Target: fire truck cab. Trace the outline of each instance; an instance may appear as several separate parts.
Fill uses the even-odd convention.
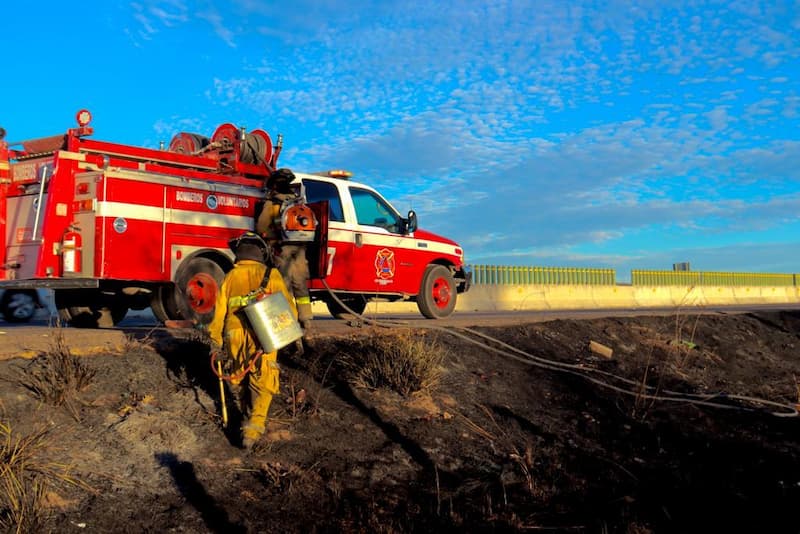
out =
[[[275,169],[282,145],[281,136],[275,146],[267,132],[223,124],[209,137],[191,133],[178,133],[167,146],[158,150],[89,139],[93,132],[89,111],[81,110],[76,117],[79,126],[59,135],[8,144],[0,130],[0,286],[8,295],[31,294],[31,290],[50,288],[61,319],[77,327],[112,327],[131,309],[151,308],[158,320],[187,319],[204,324],[212,318],[217,292],[225,273],[234,266],[228,240],[254,227],[256,212],[265,195],[264,182]],[[404,218],[373,188],[347,180],[343,173],[297,174],[296,184],[304,192],[319,221],[314,241],[308,245],[312,298],[325,301],[336,317],[346,311],[340,302],[359,314],[371,298],[415,300],[424,316],[435,319],[452,313],[458,292],[467,291],[469,281],[462,250],[455,242],[417,228],[416,216],[412,211]]]
[[[338,317],[345,314],[348,308],[362,314],[369,299],[402,300],[415,300],[421,313],[430,319],[448,316],[455,307],[457,294],[468,289],[471,278],[464,265],[464,250],[454,241],[418,228],[416,212],[410,210],[405,218],[374,189],[364,184],[350,181],[350,172],[335,170],[311,174],[297,173],[296,181],[310,206],[327,205],[326,227],[310,251],[311,265],[322,260],[313,272],[310,286],[312,299],[324,300],[331,314]],[[336,299],[327,291],[330,287],[336,294]]]

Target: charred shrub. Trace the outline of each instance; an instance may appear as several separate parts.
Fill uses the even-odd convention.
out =
[[[78,357],[73,354],[68,346],[60,329],[56,329],[53,342],[48,350],[40,354],[26,367],[19,380],[20,384],[32,392],[42,401],[53,406],[65,406],[77,420],[78,414],[75,404],[78,394],[86,389],[91,383],[95,375],[96,371],[88,366]]]
[[[392,389],[401,395],[406,396],[418,391],[429,391],[437,387],[441,374],[441,366],[447,349],[437,338],[425,336],[409,331],[403,331],[398,333],[354,339],[348,352],[340,355],[342,367],[345,371],[347,379],[355,386],[375,389],[384,387]]]

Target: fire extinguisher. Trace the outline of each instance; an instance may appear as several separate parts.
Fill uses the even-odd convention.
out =
[[[82,268],[81,257],[81,253],[82,241],[80,233],[76,231],[74,227],[70,227],[70,230],[64,234],[61,245],[62,255],[62,270],[64,274],[71,273],[80,273]]]

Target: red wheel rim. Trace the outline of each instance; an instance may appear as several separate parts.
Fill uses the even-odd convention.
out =
[[[188,282],[186,286],[186,300],[190,308],[195,312],[201,314],[207,313],[211,311],[215,305],[218,288],[216,280],[210,275],[206,273],[196,273]]]
[[[450,285],[446,277],[440,277],[435,279],[432,286],[432,297],[437,308],[444,309],[449,305],[452,295]]]

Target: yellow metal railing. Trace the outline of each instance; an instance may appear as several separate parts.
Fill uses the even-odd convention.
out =
[[[562,284],[585,285],[614,285],[616,281],[616,274],[614,269],[587,268],[559,267],[539,267],[488,265],[471,265],[473,284],[490,285]]]
[[[615,269],[591,268],[520,266],[486,265],[470,265],[472,272],[472,283],[479,285],[616,285]],[[786,273],[763,273],[653,270],[631,270],[631,285],[666,286],[692,286],[697,285],[714,286],[797,286],[800,279],[800,274]]]
[[[695,285],[718,286],[797,286],[798,274],[776,273],[713,272],[695,271],[667,271],[645,270],[631,270],[631,285],[651,285],[660,286],[675,285],[690,286]]]

